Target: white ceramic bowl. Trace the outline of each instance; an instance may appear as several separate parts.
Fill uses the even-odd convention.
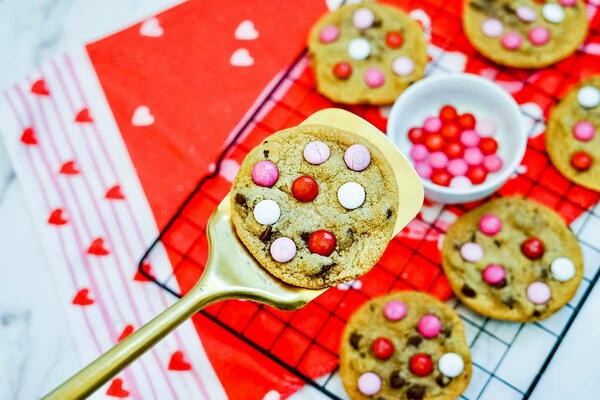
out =
[[[465,188],[454,188],[437,185],[429,180],[423,180],[426,197],[432,200],[449,204],[469,202],[483,198],[495,192],[514,172],[523,158],[526,147],[527,137],[519,107],[513,98],[503,88],[488,80],[472,74],[446,74],[426,78],[412,85],[397,99],[392,108],[388,119],[387,132],[389,139],[410,159],[409,152],[412,145],[406,134],[411,127],[421,126],[426,117],[436,115],[441,107],[447,103],[456,107],[459,113],[473,113],[477,119],[488,118],[496,123],[496,132],[493,137],[499,142],[498,155],[504,160],[502,169],[489,175],[484,183]]]

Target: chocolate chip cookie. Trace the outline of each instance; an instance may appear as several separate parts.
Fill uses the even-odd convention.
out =
[[[470,351],[466,343],[463,325],[457,314],[452,308],[427,294],[418,292],[397,292],[367,301],[350,319],[343,334],[340,351],[340,373],[345,389],[351,399],[378,399],[441,400],[457,398],[465,389],[471,377],[471,362]]]
[[[550,65],[571,55],[584,40],[588,30],[588,23],[586,10],[582,0],[551,0],[545,1],[523,0],[466,0],[463,13],[463,24],[465,33],[473,46],[485,56],[502,65],[525,68],[538,68]]]
[[[556,312],[574,296],[581,281],[583,273],[583,263],[581,250],[575,237],[560,216],[553,211],[533,201],[518,197],[508,197],[490,201],[463,215],[448,230],[443,244],[442,255],[442,266],[455,294],[468,306],[481,314],[498,319],[526,322],[544,319]]]
[[[581,82],[572,89],[552,111],[550,117],[546,134],[546,147],[551,160],[557,169],[570,180],[580,185],[600,192],[600,134],[596,133],[600,125],[600,76],[594,76]]]
[[[399,192],[394,173],[379,149],[357,134],[324,125],[302,125],[275,133],[266,139],[246,156],[234,181],[231,193],[233,223],[240,239],[258,262],[272,274],[286,283],[307,288],[320,289],[353,279],[367,272],[379,259],[392,236],[398,209]]]
[[[412,83],[423,77],[427,59],[425,38],[420,26],[400,9],[374,2],[344,5],[322,17],[311,30],[308,43],[316,78],[318,92],[336,102],[350,104],[368,103],[373,104],[390,104]]]

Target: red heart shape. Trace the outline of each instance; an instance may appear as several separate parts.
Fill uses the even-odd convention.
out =
[[[57,225],[63,225],[65,224],[69,221],[63,217],[63,210],[60,208],[56,208],[58,209],[53,210],[50,215],[47,222],[50,224]]]
[[[84,108],[78,112],[75,118],[75,122],[84,123],[89,123],[93,122],[93,120],[87,108]]]
[[[23,132],[20,139],[22,143],[26,144],[27,145],[37,145],[38,141],[35,135],[33,128],[29,127],[23,131]]]
[[[111,383],[106,392],[107,395],[109,396],[121,398],[125,398],[129,396],[130,395],[129,391],[125,390],[123,387],[123,382],[121,378],[115,378]]]
[[[46,85],[46,82],[42,79],[40,79],[33,83],[33,84],[30,89],[31,93],[33,93],[39,95],[47,96],[51,95]]]
[[[101,256],[105,256],[111,253],[104,246],[104,239],[100,238],[95,238],[97,239],[93,240],[87,251],[88,254],[92,255]]]
[[[72,304],[77,305],[83,306],[87,306],[93,304],[94,304],[94,300],[89,297],[89,289],[85,288],[78,291],[72,300]]]
[[[190,363],[184,361],[184,356],[183,352],[179,351],[177,351],[172,354],[168,367],[169,370],[178,371],[184,371],[191,370],[192,367]]]
[[[131,334],[134,330],[134,329],[133,325],[129,324],[125,326],[122,332],[119,336],[117,340],[120,342],[121,341]]]
[[[125,199],[125,197],[122,192],[121,189],[120,185],[116,185],[108,189],[108,190],[105,195],[105,198],[110,199],[120,200]]]
[[[152,281],[152,280],[148,278],[143,274],[140,271],[138,267],[135,274],[133,279],[136,281],[144,282],[148,282]],[[154,276],[151,271],[151,265],[147,263],[143,263],[141,267],[141,269],[149,275],[153,277],[155,277]]]
[[[80,173],[80,171],[77,167],[74,161],[66,161],[61,167],[59,171],[59,173],[67,175],[76,175]]]

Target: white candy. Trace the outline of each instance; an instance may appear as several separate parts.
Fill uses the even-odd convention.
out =
[[[576,271],[575,267],[573,263],[569,258],[563,257],[559,257],[552,261],[551,265],[551,269],[552,275],[555,279],[561,282],[567,281],[571,279],[575,276]]]
[[[542,14],[546,20],[552,23],[559,23],[563,21],[565,17],[564,12],[561,6],[557,4],[553,3],[549,3],[544,5],[542,10]]]
[[[371,46],[368,40],[361,38],[357,38],[350,41],[347,48],[348,53],[351,58],[355,60],[364,60],[370,55],[371,51]]]
[[[452,378],[459,376],[463,372],[464,366],[464,362],[461,356],[455,353],[446,353],[439,359],[438,363],[438,367],[441,373],[446,376]]]
[[[280,208],[276,202],[272,200],[261,200],[254,208],[253,213],[255,220],[259,223],[263,225],[270,225],[274,223],[279,219],[280,215]]]
[[[349,182],[342,185],[338,190],[338,200],[343,207],[347,209],[351,210],[355,209],[359,207],[364,203],[365,199],[365,191],[363,187],[359,184],[355,182]]]
[[[587,108],[593,108],[600,104],[600,91],[592,86],[585,86],[579,90],[577,95],[577,99],[580,105]]]

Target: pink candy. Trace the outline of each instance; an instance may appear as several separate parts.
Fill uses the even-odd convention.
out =
[[[465,145],[467,147],[472,147],[477,146],[480,140],[480,137],[475,130],[466,130],[461,133],[460,139],[461,143]]]
[[[432,314],[426,314],[419,320],[418,325],[418,330],[421,335],[426,338],[434,338],[440,333],[442,325],[440,319],[436,316]]]
[[[502,227],[502,223],[500,219],[496,215],[490,214],[486,214],[480,218],[479,223],[479,230],[486,235],[491,236],[495,235],[500,231]]]
[[[525,6],[520,6],[516,8],[516,14],[520,20],[527,22],[532,22],[536,20],[537,16],[534,10],[529,7]]]
[[[483,161],[483,154],[479,148],[475,147],[465,149],[464,158],[465,162],[469,165],[480,165]]]
[[[368,8],[360,8],[355,11],[352,18],[353,24],[356,28],[361,29],[366,29],[372,26],[375,19],[373,12]]]
[[[401,301],[392,300],[386,303],[383,310],[385,317],[389,320],[393,321],[397,321],[402,319],[406,316],[407,312],[407,307],[405,303]]]
[[[305,160],[311,164],[316,165],[321,164],[329,159],[330,155],[330,150],[328,146],[324,142],[318,141],[312,141],[307,144],[304,149],[303,153]]]
[[[410,151],[410,156],[413,160],[417,162],[424,161],[428,158],[429,152],[424,144],[416,144],[414,145],[413,145]]]
[[[462,159],[454,159],[449,162],[447,168],[448,172],[454,176],[460,176],[465,175],[468,169],[468,166],[466,162]]]
[[[328,25],[321,29],[319,36],[319,40],[323,43],[331,43],[336,41],[339,37],[339,31],[337,27],[333,25]]]
[[[392,69],[394,73],[400,76],[404,76],[409,75],[414,71],[414,64],[413,60],[407,57],[402,56],[396,58],[392,63]]]
[[[271,187],[278,180],[279,174],[278,167],[277,169],[276,165],[269,161],[261,161],[256,163],[253,167],[252,172],[252,178],[255,183],[260,186],[267,187]]]
[[[504,48],[508,50],[516,50],[521,47],[522,43],[522,38],[520,34],[515,32],[508,32],[502,37],[501,42]]]
[[[379,87],[384,84],[385,80],[384,74],[377,68],[370,68],[365,72],[364,77],[365,82],[370,88],[375,88]]]
[[[551,296],[551,291],[548,285],[542,282],[537,281],[530,284],[527,288],[527,296],[530,301],[535,304],[546,304],[550,300]]]
[[[424,179],[429,179],[432,173],[432,169],[430,165],[426,163],[416,163],[414,166],[416,171],[418,175]]]
[[[429,159],[430,166],[435,169],[441,169],[445,168],[448,164],[448,158],[445,153],[438,151],[431,153]]]
[[[594,126],[590,123],[586,121],[581,121],[573,126],[572,132],[575,138],[581,141],[588,141],[592,139],[595,135],[595,130]]]
[[[494,285],[501,283],[505,278],[505,268],[498,264],[489,264],[482,272],[482,278],[485,282],[489,284]]]
[[[528,34],[529,39],[531,43],[537,46],[541,46],[545,44],[549,41],[550,37],[550,33],[548,29],[542,26],[538,26],[531,29]]]
[[[559,2],[562,6],[571,7],[569,6],[574,6],[576,4],[576,0],[559,0]]]
[[[483,258],[484,253],[482,247],[478,244],[473,242],[469,242],[461,245],[460,251],[461,257],[465,260],[469,262],[476,262]]]
[[[500,20],[493,18],[487,19],[482,23],[481,28],[484,34],[489,37],[498,37],[502,34],[503,30],[503,26]]]
[[[371,159],[370,152],[364,145],[356,144],[349,147],[345,152],[344,156],[344,160],[348,168],[354,171],[362,171],[368,167],[370,163]]]
[[[472,186],[472,182],[465,176],[454,176],[450,182],[450,187],[455,188],[467,188],[471,186]]]
[[[429,117],[424,120],[423,128],[426,132],[431,133],[435,133],[439,132],[442,127],[442,123],[439,117]]]
[[[292,239],[285,237],[280,237],[273,242],[270,247],[270,251],[271,255],[275,261],[282,263],[288,262],[295,256],[296,252],[296,246]]]
[[[372,372],[365,372],[359,377],[358,382],[358,388],[361,393],[367,396],[371,396],[377,394],[381,390],[382,382],[380,377],[376,373]]]
[[[491,154],[484,157],[483,161],[483,165],[488,171],[493,173],[498,171],[502,168],[503,164],[503,162],[501,158],[495,154]]]

